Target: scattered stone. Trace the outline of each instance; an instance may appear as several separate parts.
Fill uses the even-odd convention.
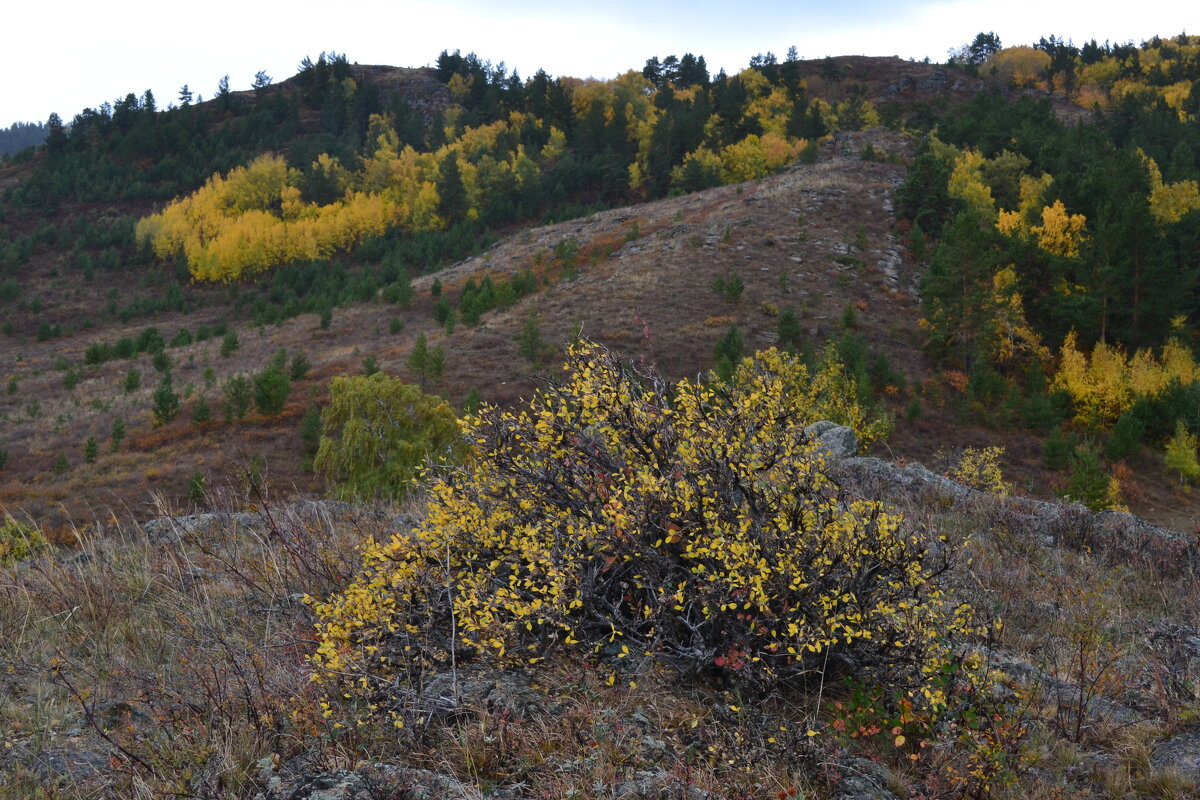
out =
[[[107,774],[109,767],[109,757],[103,753],[87,749],[52,748],[40,751],[31,759],[31,766],[35,773],[44,781],[64,778],[70,781],[82,781],[97,778]]]
[[[832,767],[837,788],[837,792],[834,796],[840,800],[899,800],[897,795],[887,788],[891,775],[886,766],[877,762],[857,757],[848,757]]]
[[[623,800],[646,800],[662,798],[683,798],[687,800],[704,800],[714,796],[696,786],[690,785],[678,777],[671,774],[660,768],[635,772],[631,779],[618,782],[613,788],[613,797]]]
[[[828,421],[819,421],[805,427],[805,433],[825,449],[827,459],[838,460],[853,457],[857,450],[857,440],[854,432],[851,428]]]
[[[1159,769],[1170,769],[1179,773],[1182,777],[1200,787],[1200,725],[1193,725],[1186,730],[1162,741],[1154,748],[1150,760],[1152,766]]]
[[[415,708],[424,713],[456,714],[461,713],[506,713],[516,718],[529,718],[545,713],[553,713],[555,705],[532,687],[528,675],[516,671],[474,672],[460,671],[456,674],[448,672],[438,674],[426,682],[421,692],[417,693],[398,683],[392,687],[393,703],[397,708]]]

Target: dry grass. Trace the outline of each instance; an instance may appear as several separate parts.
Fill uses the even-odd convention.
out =
[[[381,529],[366,513],[334,523],[327,513],[307,513],[295,507],[281,509],[260,503],[261,524],[233,529],[223,511],[211,526],[191,532],[178,528],[151,542],[135,525],[106,530],[76,529],[78,548],[0,572],[0,662],[6,665],[0,712],[0,794],[13,797],[163,796],[177,792],[207,796],[238,795],[246,787],[252,759],[273,753],[290,753],[302,746],[287,715],[314,702],[305,661],[312,626],[299,594],[332,592],[352,570],[358,540]]]
[[[615,786],[640,787],[654,796],[687,797],[691,787],[722,797],[827,797],[861,764],[845,761],[850,753],[870,758],[884,782],[903,796],[942,796],[938,775],[953,754],[940,750],[912,763],[903,749],[832,736],[833,703],[849,697],[844,686],[794,687],[763,697],[744,696],[736,685],[701,676],[685,680],[644,663],[622,670],[560,654],[528,675],[533,707],[469,699],[453,713],[430,714],[400,734],[384,720],[359,726],[323,713],[305,658],[312,645],[312,619],[298,595],[335,592],[353,572],[357,542],[390,534],[396,509],[321,506],[315,516],[234,482],[207,500],[219,510],[205,527],[176,526],[151,541],[135,526],[104,520],[104,530],[76,527],[77,548],[0,572],[0,682],[0,795],[17,797],[250,797],[263,789],[262,763],[282,777],[371,763],[432,771],[459,786],[462,797],[483,797],[497,787],[521,787],[527,797],[611,798]],[[1010,713],[1024,713],[1030,734],[1020,758],[1036,768],[1013,787],[994,786],[991,797],[1186,797],[1191,788],[1183,778],[1150,762],[1154,743],[1197,714],[1200,704],[1167,681],[1146,637],[1161,624],[1200,625],[1200,603],[1189,589],[1194,577],[1123,565],[1066,544],[1038,541],[989,500],[949,510],[916,497],[900,506],[912,531],[965,547],[953,578],[960,596],[1003,617],[1005,625],[993,647],[1032,664],[1057,681],[1088,686],[1082,718],[1072,702],[1026,682]],[[1104,702],[1136,709],[1143,721],[1129,725]],[[259,509],[251,519],[229,513],[250,505]],[[469,680],[477,666],[463,663],[459,679]]]

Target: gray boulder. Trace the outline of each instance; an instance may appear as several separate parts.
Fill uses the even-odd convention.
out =
[[[809,425],[805,429],[805,433],[819,444],[825,451],[827,458],[831,460],[837,460],[853,457],[857,450],[857,440],[854,432],[851,428],[828,421],[819,421]]]

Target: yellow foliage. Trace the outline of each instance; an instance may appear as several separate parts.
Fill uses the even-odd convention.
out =
[[[1140,350],[1128,358],[1121,347],[1098,342],[1089,357],[1078,350],[1076,332],[1071,332],[1063,343],[1059,367],[1052,382],[1052,388],[1065,390],[1071,397],[1077,411],[1076,419],[1085,425],[1104,426],[1112,423],[1141,397],[1156,397],[1175,381],[1186,386],[1200,382],[1200,369],[1188,348],[1176,339],[1170,339],[1158,358],[1149,350]]]
[[[1027,175],[1021,175],[1019,191],[1020,202],[1019,211],[1021,218],[1027,226],[1032,226],[1038,219],[1040,210],[1045,206],[1045,197],[1053,180],[1049,174],[1043,173],[1038,179]]]
[[[995,339],[991,348],[991,358],[997,363],[1027,362],[1033,360],[1043,364],[1049,362],[1050,352],[1041,342],[1041,338],[1028,322],[1024,310],[1022,297],[1016,289],[1017,279],[1015,268],[1011,265],[998,270],[993,279],[992,303],[994,308],[993,318],[996,326]]]
[[[991,55],[980,69],[981,74],[993,77],[1000,81],[1010,82],[1020,88],[1034,88],[1044,76],[1051,60],[1046,52],[1027,46],[1018,46],[1003,49]]]
[[[774,135],[782,139],[786,138],[787,121],[791,110],[792,104],[784,87],[777,87],[769,93],[755,99],[748,104],[746,116],[756,118],[762,127],[765,134]]]
[[[1045,213],[1044,199],[1053,179],[1049,174],[1043,173],[1040,177],[1034,178],[1028,175],[1021,175],[1019,181],[1019,206],[1016,211],[1000,210],[996,223],[998,231],[1008,236],[1026,236],[1031,234],[1036,223]]]
[[[1042,208],[1042,225],[1030,228],[1031,232],[1036,236],[1039,247],[1043,250],[1054,255],[1070,258],[1079,258],[1081,245],[1086,241],[1086,218],[1081,214],[1070,215],[1061,200],[1056,200],[1054,205]]]
[[[566,145],[566,137],[564,133],[556,127],[552,126],[550,130],[550,135],[548,141],[543,147],[540,156],[543,161],[552,161],[561,157],[565,151]]]
[[[1200,185],[1194,180],[1181,181],[1173,184],[1165,184],[1160,170],[1154,159],[1148,156],[1139,148],[1137,152],[1141,158],[1148,174],[1151,186],[1149,205],[1151,213],[1159,224],[1169,224],[1177,222],[1185,215],[1200,208]]]
[[[998,231],[1007,236],[1016,236],[1025,232],[1026,228],[1024,224],[1020,213],[1016,211],[1008,211],[1001,209],[998,213],[996,225]]]
[[[1200,447],[1200,439],[1189,432],[1183,421],[1177,421],[1175,434],[1166,446],[1164,457],[1166,465],[1171,469],[1179,473],[1181,481],[1195,481],[1200,478],[1200,462],[1197,457],[1197,452]]]
[[[858,401],[858,385],[838,359],[836,348],[830,345],[823,353],[816,372],[812,375],[802,361],[789,353],[773,348],[757,352],[753,357],[745,359],[735,370],[733,385],[744,388],[766,379],[779,382],[797,419],[827,420],[853,429],[860,447],[866,447],[875,441],[885,439],[891,431],[892,423],[888,417],[873,414]]]
[[[429,154],[401,144],[391,116],[375,114],[368,121],[365,152],[357,169],[350,169],[328,154],[319,154],[305,176],[318,179],[305,183],[280,155],[265,155],[224,175],[213,175],[199,190],[138,222],[137,235],[161,259],[183,256],[196,280],[229,281],[291,261],[324,257],[394,228],[413,234],[443,229],[448,222],[438,212],[438,188],[446,158],[455,157],[466,198],[465,218],[476,219],[513,188],[526,189],[539,183],[542,169],[566,155],[568,144],[565,132],[551,126],[539,153],[528,153],[515,141],[528,140],[531,130],[544,131],[546,122],[515,110],[505,118],[484,125],[465,127],[466,111],[457,104],[448,109],[443,119],[447,144]],[[757,70],[748,70],[741,75],[751,98],[747,115],[759,121],[764,133],[733,143],[719,153],[700,151],[693,158],[709,166],[716,181],[735,182],[761,178],[792,161],[805,143],[786,136],[790,104],[785,90],[774,88]],[[662,112],[654,104],[654,85],[634,70],[609,81],[563,79],[577,116],[594,113],[598,105],[607,123],[620,125],[638,153],[629,170],[629,185],[635,192],[644,189],[656,124]],[[466,101],[471,91],[471,80],[454,75],[448,88],[455,101]],[[681,87],[675,98],[681,103],[697,96],[695,88]],[[349,97],[358,89],[349,79],[342,86]],[[829,105],[814,100],[814,106],[828,117]]]
[[[39,528],[19,522],[6,512],[0,527],[0,567],[6,567],[23,560],[37,557],[53,549]]]
[[[1192,82],[1185,80],[1162,88],[1162,96],[1167,105],[1176,110],[1181,122],[1187,122],[1191,116],[1185,108],[1191,97]]]
[[[990,189],[983,176],[982,169],[984,158],[980,152],[968,149],[957,154],[948,184],[948,191],[951,196],[959,199],[985,219],[990,219],[996,216],[995,202]]]
[[[735,183],[762,178],[769,174],[766,157],[760,137],[752,133],[744,139],[727,146],[721,150],[722,178],[725,183]]]
[[[969,447],[964,450],[958,463],[948,477],[970,487],[1004,496],[1011,492],[1011,486],[1004,481],[999,462],[1004,452],[1004,447],[992,446],[979,449]]]
[[[463,423],[478,455],[469,466],[430,485],[424,517],[415,527],[364,547],[364,570],[341,594],[312,604],[319,621],[314,664],[331,697],[366,698],[380,682],[402,681],[467,654],[499,663],[537,664],[551,648],[567,648],[625,663],[647,659],[688,671],[721,668],[749,686],[822,671],[831,650],[901,688],[923,709],[940,709],[947,700],[940,677],[950,654],[948,636],[976,631],[969,606],[953,604],[936,582],[938,565],[924,559],[921,543],[876,503],[843,497],[827,475],[820,447],[801,432],[811,417],[773,368],[789,358],[772,352],[743,364],[732,386],[685,381],[670,387],[655,373],[628,366],[593,344],[582,342],[571,349],[565,382],[549,384],[518,412],[487,408]]]

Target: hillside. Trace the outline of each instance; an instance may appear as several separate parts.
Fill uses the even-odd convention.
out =
[[[281,83],[165,108],[134,94],[48,127],[46,143],[0,165],[0,793],[17,797],[462,798],[1184,798],[1200,793],[1200,611],[1195,600],[1200,507],[1200,36],[1078,48],[1055,39],[1005,49],[984,33],[944,65],[857,56],[810,61],[759,54],[737,75],[711,75],[699,56],[657,58],[610,81],[512,75],[473,54],[442,52],[434,69],[364,66],[325,52]]]
[[[1005,469],[1038,496],[1051,496],[1055,478],[1042,467],[1037,440],[1017,432],[975,425],[962,409],[939,408],[940,373],[922,356],[917,266],[896,237],[892,194],[912,153],[912,139],[882,131],[838,134],[813,165],[797,165],[776,177],[598,213],[585,218],[514,233],[481,252],[435,274],[414,279],[415,300],[408,309],[377,302],[339,308],[324,331],[315,315],[303,315],[265,327],[233,326],[241,346],[227,358],[219,355],[221,336],[168,349],[178,388],[193,387],[216,408],[220,397],[211,390],[235,374],[251,374],[281,348],[305,354],[313,370],[294,386],[285,412],[273,418],[252,415],[243,422],[191,424],[186,412],[165,427],[155,429],[150,412],[158,378],[149,353],[87,369],[76,386],[66,390],[61,359],[78,371],[97,332],[26,344],[16,351],[10,375],[21,391],[0,395],[0,410],[11,422],[5,446],[14,455],[0,478],[0,500],[52,525],[103,519],[108,508],[148,509],[154,495],[186,508],[189,483],[198,472],[208,485],[219,485],[258,457],[272,485],[314,493],[320,486],[301,466],[301,444],[296,427],[310,396],[329,376],[355,372],[369,355],[389,374],[412,375],[406,361],[419,334],[445,348],[446,374],[430,387],[459,406],[473,389],[486,401],[507,404],[528,393],[532,377],[555,365],[557,348],[578,324],[583,334],[631,357],[646,359],[674,378],[709,369],[715,342],[734,324],[744,333],[748,348],[768,347],[776,342],[779,309],[794,308],[810,349],[842,334],[846,308],[854,307],[853,333],[905,378],[905,388],[887,397],[898,424],[887,450],[893,457],[948,464],[959,448],[1002,442],[1010,449]],[[528,268],[553,284],[509,309],[488,313],[479,325],[446,334],[432,318],[429,288],[435,277],[454,298],[467,279],[516,274]],[[1144,459],[1143,494],[1132,507],[1147,518],[1181,530],[1196,523],[1194,494],[1179,494],[1151,459]],[[191,288],[207,307],[191,313],[161,313],[151,320],[167,340],[181,329],[217,328],[224,316],[225,289]],[[90,436],[107,445],[113,416],[123,417],[130,438],[118,454],[103,446],[95,464],[83,463],[83,444]],[[546,350],[536,369],[520,354],[518,335],[529,317],[535,318]],[[62,296],[56,318],[79,317],[96,300],[78,289]],[[566,281],[552,254],[565,241],[578,250],[578,269]],[[711,289],[713,280],[739,275],[746,289],[735,303]],[[103,339],[137,338],[146,323],[106,326]],[[921,417],[909,420],[904,408],[916,396],[928,398]],[[139,388],[126,393],[121,387],[129,369],[144,375]],[[860,154],[867,145],[894,161],[862,161]],[[70,471],[56,475],[54,462],[59,452],[68,454]],[[402,331],[389,333],[393,318],[402,321]]]

